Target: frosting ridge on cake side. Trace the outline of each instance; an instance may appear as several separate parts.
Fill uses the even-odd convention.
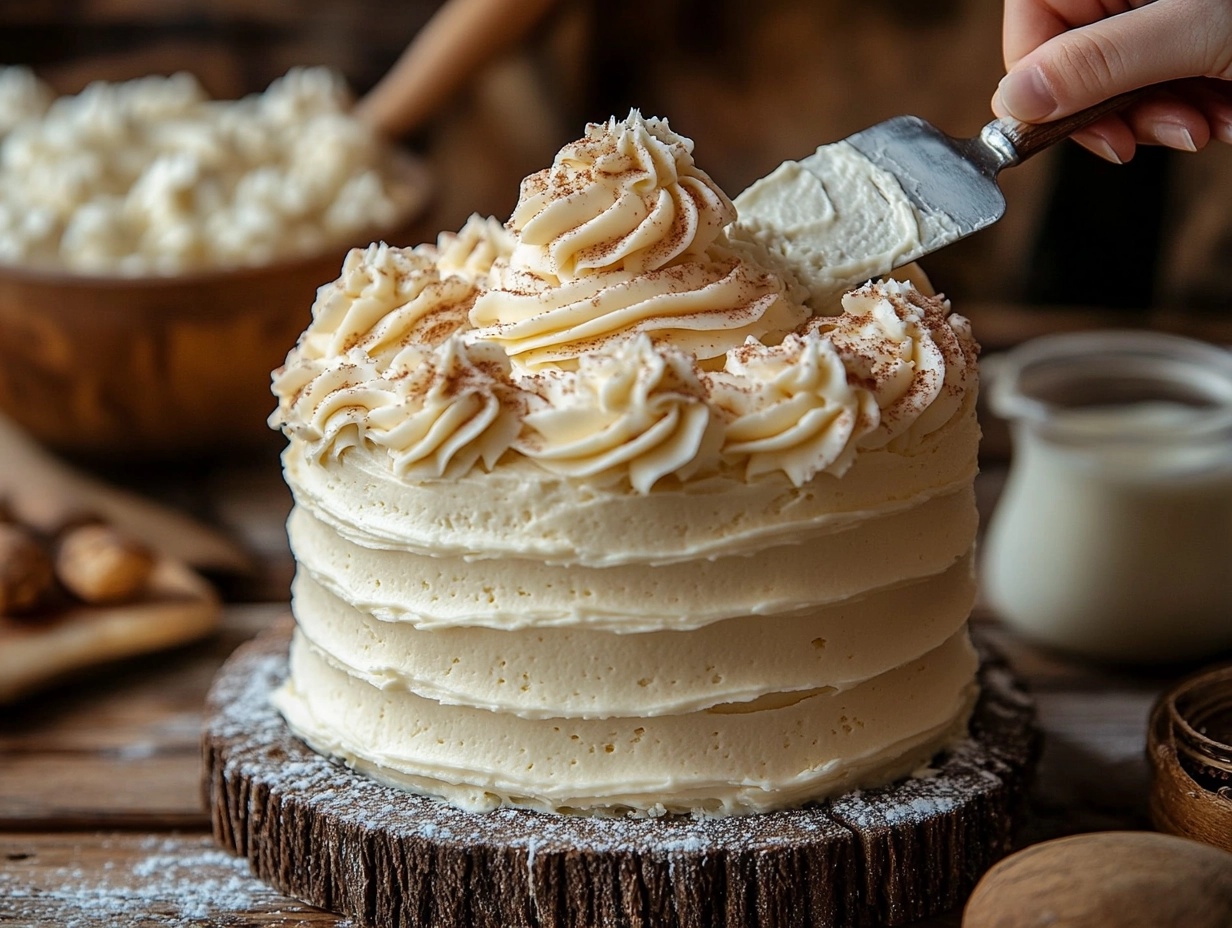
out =
[[[271,418],[290,438],[283,466],[297,504],[287,527],[298,564],[291,677],[275,699],[293,729],[311,745],[383,780],[478,810],[502,804],[594,814],[745,813],[792,805],[904,776],[962,734],[975,694],[976,659],[965,634],[973,590],[976,347],[968,326],[943,300],[896,279],[865,284],[818,314],[789,266],[751,240],[727,237],[737,214],[728,197],[692,161],[692,143],[639,113],[591,127],[544,171],[527,179],[508,226],[473,217],[460,232],[410,250],[376,245],[349,255],[339,281],[320,289],[310,325],[273,381],[280,407]]]

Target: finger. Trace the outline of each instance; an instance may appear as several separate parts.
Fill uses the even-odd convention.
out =
[[[1158,0],[1154,3],[1056,36],[1023,58],[1001,82],[996,95],[1004,112],[1024,122],[1039,122],[1059,118],[1131,89],[1178,78],[1213,74],[1226,65],[1221,58],[1229,53],[1227,43],[1208,34],[1232,36],[1232,5],[1222,0]],[[1194,10],[1208,11],[1200,17]]]
[[[1138,4],[1129,0],[1005,0],[1002,27],[1003,56],[1008,71],[1022,58],[1047,41],[1076,27],[1097,22],[1113,14],[1123,12]]]
[[[1232,144],[1232,81],[1224,81],[1205,79],[1197,79],[1183,82],[1177,92],[1199,109],[1207,119],[1212,136],[1225,143]]]
[[[1050,6],[1035,0],[1005,0],[1002,27],[1003,55],[1007,71],[1011,70],[1018,61],[1033,50],[1053,38],[1067,31],[1075,24],[1067,21]]]
[[[1171,93],[1161,92],[1151,96],[1120,114],[1128,123],[1139,143],[1160,145],[1184,151],[1196,151],[1204,147],[1210,141],[1211,129],[1205,113],[1196,106]]]
[[[1122,164],[1131,160],[1136,150],[1136,142],[1133,130],[1123,118],[1115,113],[1102,118],[1071,136],[1074,141],[1098,156],[1113,163]]]

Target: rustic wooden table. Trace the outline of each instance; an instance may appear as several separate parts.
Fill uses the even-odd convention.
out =
[[[202,643],[101,670],[71,685],[0,709],[0,925],[87,928],[210,925],[341,925],[347,922],[283,896],[250,876],[246,863],[214,846],[200,793],[198,737],[203,697],[220,662],[239,644],[287,612],[287,585],[292,567],[281,524],[290,503],[272,455],[261,463],[189,473],[161,493],[244,539],[262,566],[252,577],[223,584],[229,598],[220,632]],[[1147,715],[1153,699],[1181,670],[1155,675],[1120,673],[1089,667],[1038,651],[1003,629],[982,609],[975,618],[1034,691],[1045,743],[1022,843],[1088,830],[1150,827],[1146,812],[1148,782],[1144,751]],[[987,468],[977,488],[985,511],[996,498],[1001,468]],[[956,912],[926,925],[958,926]]]

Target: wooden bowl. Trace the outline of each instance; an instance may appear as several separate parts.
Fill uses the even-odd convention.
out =
[[[348,247],[379,239],[405,245],[427,201],[427,180],[422,176],[423,198],[395,230],[379,230],[321,254],[258,267],[203,272],[168,278],[95,277],[0,267],[0,410],[48,446],[82,455],[107,458],[164,457],[253,446],[269,435],[265,419],[274,408],[269,379],[310,319],[316,288],[337,278]]]

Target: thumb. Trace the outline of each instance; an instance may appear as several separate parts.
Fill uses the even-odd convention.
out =
[[[1009,116],[1025,122],[1040,122],[1065,116],[1132,89],[1179,78],[1232,76],[1232,3],[1197,0],[1160,0],[1058,35],[1043,44],[1015,64],[999,85],[992,106],[998,116]]]

